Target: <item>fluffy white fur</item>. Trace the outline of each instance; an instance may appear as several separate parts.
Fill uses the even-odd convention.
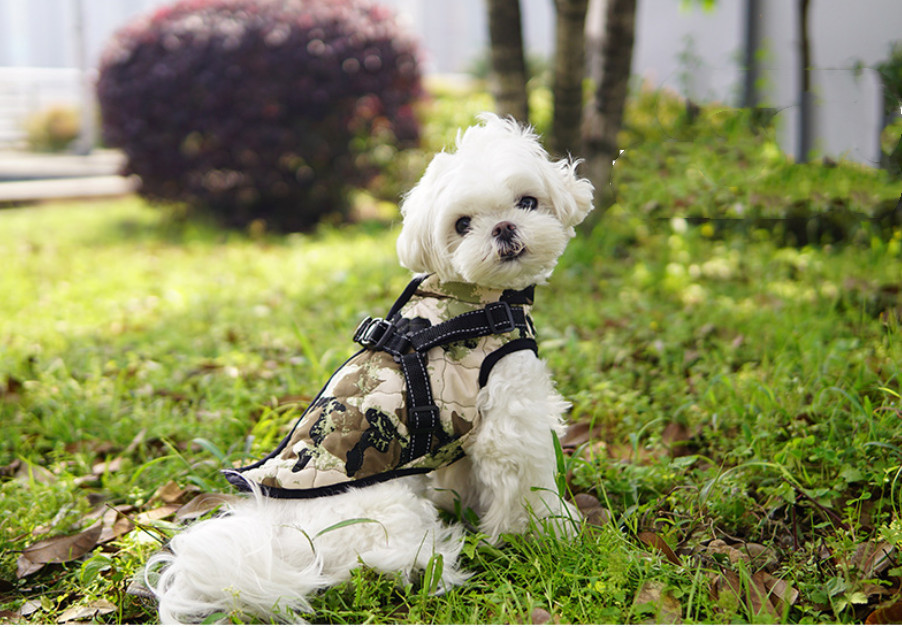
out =
[[[418,185],[407,195],[402,206],[404,225],[397,243],[397,251],[402,265],[416,272],[434,272],[444,280],[463,281],[494,288],[519,289],[547,280],[574,231],[573,227],[582,221],[592,206],[592,188],[589,182],[575,176],[576,163],[566,160],[552,162],[533,133],[510,120],[502,120],[492,114],[482,114],[482,126],[475,126],[458,135],[456,152],[436,154]],[[499,260],[497,253],[498,242],[491,233],[499,222],[511,222],[517,226],[521,242],[527,246],[527,253],[514,262]],[[455,222],[462,217],[471,217],[471,234],[462,239],[455,231]],[[538,200],[538,209],[524,212],[516,204],[522,197],[532,197]]]
[[[160,618],[165,622],[196,622],[217,611],[232,611],[274,620],[297,621],[295,613],[309,610],[309,594],[348,579],[352,570],[362,564],[381,572],[398,572],[412,581],[424,571],[434,554],[443,556],[442,587],[458,586],[466,577],[456,566],[463,539],[463,527],[440,521],[439,508],[453,511],[456,499],[480,516],[480,528],[494,543],[502,533],[526,532],[531,515],[546,522],[546,527],[563,534],[572,532],[579,514],[556,493],[552,431],[562,435],[565,402],[556,391],[545,364],[527,350],[500,359],[478,399],[481,421],[461,461],[428,475],[403,478],[319,499],[279,500],[255,494],[232,507],[227,515],[195,524],[173,539],[167,551],[154,556],[146,569],[148,584],[159,599]],[[592,208],[592,185],[576,176],[574,162],[550,160],[533,133],[511,121],[484,113],[479,124],[458,135],[456,151],[437,155],[416,187],[406,197],[402,206],[404,224],[396,246],[402,265],[416,272],[434,272],[445,281],[466,281],[494,288],[517,289],[546,281],[576,226]]]

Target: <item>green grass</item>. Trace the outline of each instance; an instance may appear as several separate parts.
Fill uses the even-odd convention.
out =
[[[768,159],[769,140],[739,124],[718,134],[699,129],[698,152],[688,152],[680,120],[647,123],[638,109],[627,132],[644,139],[618,167],[625,184],[619,201],[593,229],[574,240],[548,286],[538,288],[535,314],[541,353],[573,407],[569,420],[589,435],[565,440],[564,478],[573,494],[595,496],[610,513],[610,522],[587,528],[573,543],[529,535],[492,549],[471,535],[462,561],[473,576],[467,584],[442,595],[361,569],[348,584],[325,592],[315,600],[317,622],[486,623],[525,622],[547,615],[563,622],[819,622],[860,623],[899,586],[898,552],[902,547],[902,230],[859,223],[845,236],[802,247],[752,219],[733,229],[691,217],[724,217],[755,180],[774,191],[767,218],[798,205],[800,199],[741,163]],[[67,609],[105,599],[114,609],[99,622],[154,622],[154,609],[126,592],[129,579],[160,543],[140,528],[69,561],[18,579],[15,566],[22,550],[43,538],[85,530],[105,502],[133,516],[165,504],[157,491],[171,480],[189,493],[226,491],[219,468],[270,451],[292,421],[286,412],[308,401],[353,348],[350,336],[361,316],[384,312],[409,278],[394,256],[397,219],[289,236],[226,233],[129,199],[0,211],[0,547],[0,609],[19,622],[55,622]],[[797,168],[785,160],[772,179],[812,176],[824,198],[867,198],[875,206],[899,196],[902,185],[850,164]],[[647,170],[655,159],[690,160],[703,170],[717,144],[744,146],[715,165],[724,170],[704,189],[682,171]],[[178,528],[171,518],[141,526],[163,537]],[[690,205],[703,195],[712,215],[662,209]],[[897,551],[890,564],[866,558],[881,546]],[[116,470],[98,473],[95,463],[116,460]],[[445,112],[430,132],[441,140]]]

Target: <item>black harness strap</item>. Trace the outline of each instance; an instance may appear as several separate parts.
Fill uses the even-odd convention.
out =
[[[513,309],[508,303],[500,301],[489,304],[483,309],[459,315],[452,319],[412,334],[409,338],[412,348],[417,351],[427,350],[432,347],[474,337],[513,332],[519,326],[525,329],[526,325],[526,317],[521,308]]]
[[[400,365],[407,385],[409,446],[404,450],[400,461],[402,465],[430,453],[434,438],[440,429],[439,408],[435,405],[426,364],[426,351],[434,347],[466,339],[513,332],[518,329],[530,332],[532,325],[521,306],[511,307],[509,302],[519,305],[531,302],[532,288],[518,292],[509,291],[504,293],[501,300],[488,304],[484,308],[463,314],[446,321],[418,331],[401,331],[398,327],[400,309],[412,295],[425,277],[413,280],[390,311],[386,319],[367,317],[357,328],[353,339],[367,349],[385,351],[392,355]],[[525,345],[515,339],[517,349],[528,348],[534,350],[535,341]],[[485,375],[480,375],[480,384],[484,385],[488,370]],[[505,351],[499,358],[511,351]]]
[[[530,350],[538,356],[538,346],[536,340],[529,338],[519,338],[511,341],[501,347],[487,356],[481,365],[478,380],[480,388],[487,384],[489,375],[496,364],[504,357],[512,353],[523,350]]]
[[[407,424],[410,440],[409,445],[402,453],[400,461],[402,465],[427,454],[432,448],[434,433],[440,428],[439,409],[434,403],[432,392],[425,361],[424,355],[418,352],[412,352],[400,357],[400,364],[407,383],[408,392],[408,417]]]
[[[466,313],[436,325],[414,332],[400,332],[395,325],[396,320],[388,320],[381,318],[366,318],[359,326],[354,336],[354,340],[366,348],[373,350],[383,350],[398,358],[411,350],[423,352],[433,347],[467,339],[496,334],[510,333],[517,329],[527,331],[531,329],[529,320],[521,307],[512,307],[503,300],[488,304],[482,309]]]
[[[386,316],[386,318],[391,319],[398,315],[401,309],[409,300],[420,286],[430,275],[425,273],[424,275],[418,276],[411,280],[402,293],[396,300]]]

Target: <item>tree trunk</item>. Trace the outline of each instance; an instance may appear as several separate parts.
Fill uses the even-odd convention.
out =
[[[811,50],[809,32],[809,14],[810,4],[809,0],[798,0],[799,11],[798,26],[800,75],[799,100],[797,162],[804,163],[808,161],[808,155],[812,148],[813,136],[814,95],[812,91],[811,80]]]
[[[635,26],[636,0],[607,0],[604,32],[601,49],[601,63],[597,64],[600,75],[593,77],[596,87],[591,101],[587,107],[584,119],[583,138],[584,145],[583,154],[586,160],[586,174],[595,186],[596,202],[595,221],[605,209],[613,203],[614,197],[610,182],[613,161],[619,154],[617,136],[620,129],[629,85]]]
[[[556,20],[556,38],[554,64],[553,93],[553,118],[550,144],[553,151],[561,154],[579,152],[581,141],[581,127],[583,104],[583,80],[585,76],[585,28],[588,0],[555,0]]]
[[[488,0],[492,74],[492,91],[496,101],[497,113],[502,116],[512,116],[523,123],[528,122],[528,104],[526,88],[526,74],[519,0]]]
[[[762,19],[759,15],[761,11],[761,0],[745,0],[745,13],[743,47],[743,64],[745,69],[743,83],[742,107],[752,109],[758,105],[756,84],[759,77],[759,69],[756,57],[761,38],[761,23]]]

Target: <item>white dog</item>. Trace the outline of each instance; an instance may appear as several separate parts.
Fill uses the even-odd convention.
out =
[[[311,610],[307,598],[318,589],[344,581],[360,565],[414,579],[432,563],[441,563],[441,588],[459,585],[467,576],[456,567],[465,532],[460,523],[443,523],[438,510],[471,509],[479,518],[479,531],[496,543],[501,534],[526,532],[531,516],[546,522],[541,527],[565,534],[573,531],[579,514],[556,493],[553,433],[561,434],[566,403],[555,390],[547,368],[536,356],[534,328],[528,314],[533,286],[544,282],[592,204],[592,185],[575,175],[575,162],[550,160],[532,131],[486,113],[479,124],[458,135],[456,152],[438,154],[401,206],[404,222],[396,247],[402,265],[419,274],[384,319],[365,320],[354,338],[365,346],[337,372],[273,454],[249,467],[226,472],[232,484],[253,493],[223,516],[198,523],[173,538],[167,550],[151,558],[145,577],[158,598],[162,621],[199,621],[214,612],[231,611],[247,616],[296,621],[297,613]]]

